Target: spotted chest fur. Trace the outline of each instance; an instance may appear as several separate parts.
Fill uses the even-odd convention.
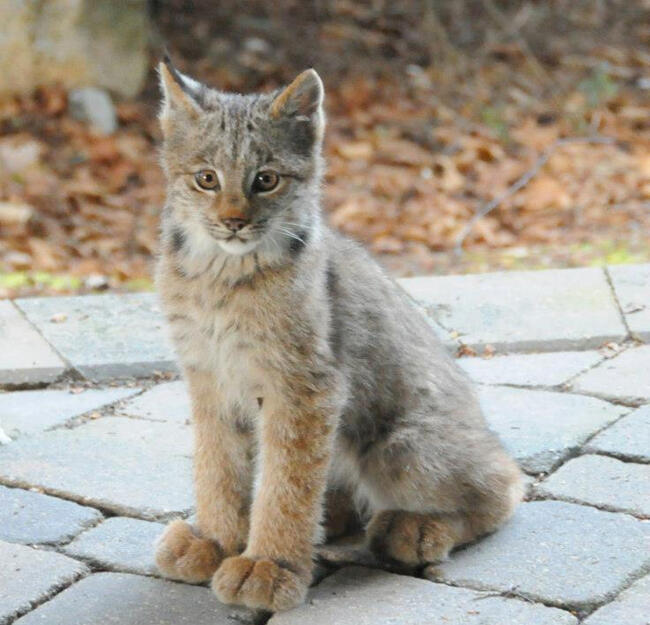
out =
[[[219,385],[221,394],[230,398],[233,405],[264,396],[264,377],[262,371],[266,354],[264,346],[268,344],[269,320],[251,298],[230,288],[225,289],[222,283],[212,284],[216,274],[214,270],[208,274],[193,281],[181,278],[173,282],[168,281],[161,297],[171,337],[179,357],[186,368],[216,372],[215,379]],[[249,289],[247,285],[240,289]]]

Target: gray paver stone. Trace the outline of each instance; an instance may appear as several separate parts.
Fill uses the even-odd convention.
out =
[[[572,615],[559,609],[526,603],[519,600],[493,596],[463,588],[456,588],[416,578],[388,573],[384,571],[350,567],[336,573],[311,590],[305,605],[285,613],[278,613],[269,621],[269,625],[341,625],[345,624],[364,625],[388,624],[395,625],[422,625],[426,623],[452,625],[567,625],[578,623]]]
[[[129,516],[138,516],[148,519],[166,518],[188,511],[192,504],[191,467],[191,435],[188,427],[172,423],[159,423],[121,417],[103,417],[72,429],[54,430],[20,440],[0,447],[0,482],[23,487],[38,486],[48,492]]]
[[[528,499],[533,495],[534,487],[538,480],[538,477],[525,474],[523,474],[522,479],[524,486],[524,497]]]
[[[115,571],[148,575],[158,574],[154,559],[154,542],[161,534],[164,528],[164,524],[123,517],[111,517],[96,527],[85,532],[62,549],[69,555],[86,560],[103,568]]]
[[[631,403],[642,403],[650,400],[650,349],[650,345],[628,349],[617,356],[605,361],[596,367],[576,378],[572,385],[573,389],[609,399],[614,399]]]
[[[136,393],[140,389],[134,388],[109,388],[107,389],[87,389],[80,393],[72,393],[67,390],[46,390],[22,391],[0,394],[0,426],[9,438],[15,439],[22,435],[33,434],[62,424],[75,417],[117,401]]]
[[[0,487],[0,540],[23,543],[56,543],[68,540],[86,528],[102,520],[102,514],[95,509],[35,492],[14,488]]]
[[[190,400],[184,381],[175,381],[160,384],[127,402],[118,410],[120,414],[154,420],[167,421],[182,423],[189,423],[190,417]]]
[[[450,353],[455,356],[461,344],[456,335],[445,329],[430,315],[427,307],[420,302],[413,300],[417,310],[424,316],[434,333]],[[399,284],[402,281],[398,281]]]
[[[154,294],[130,294],[124,295],[108,294],[103,295],[50,298],[35,298],[16,300],[16,304],[22,309],[27,317],[67,360],[86,377],[98,380],[136,375],[151,375],[155,370],[176,371],[173,355],[165,336],[162,317]],[[65,319],[53,324],[52,318],[58,315]]]
[[[650,341],[650,263],[645,264],[623,265],[611,266],[607,268],[619,303],[631,332],[646,342]]]
[[[474,357],[468,358],[460,358],[457,362],[469,375],[471,379],[478,383],[489,384],[503,384],[525,386],[554,386],[562,384],[572,377],[599,362],[603,357],[596,351],[584,351],[580,352],[560,352],[529,354],[517,354],[498,356],[488,359]]]
[[[650,405],[646,405],[627,415],[592,439],[586,447],[587,451],[604,453],[631,460],[635,460],[648,463],[650,459]]]
[[[43,601],[58,590],[68,585],[88,571],[86,566],[64,555],[0,541],[0,621],[0,625],[4,625],[17,616],[29,610],[37,603]]]
[[[15,385],[24,384],[47,383],[53,381],[65,371],[66,365],[39,333],[22,315],[10,301],[0,301],[0,384]]]
[[[584,625],[648,625],[650,621],[650,574],[636,582],[622,593],[612,602],[600,608],[584,621]]]
[[[594,268],[497,273],[459,276],[421,277],[402,280],[400,284],[447,330],[460,332],[460,341],[480,350],[489,343],[499,351],[545,351],[595,348],[608,341],[619,341],[626,336],[626,329],[621,320],[618,308],[603,270]]]
[[[222,625],[232,625],[238,621],[231,617],[235,610],[219,603],[211,591],[207,588],[129,574],[109,573],[97,573],[84,579],[17,621],[16,625]]]
[[[511,521],[497,532],[452,555],[450,561],[428,567],[426,573],[430,578],[465,586],[502,591],[512,591],[534,600],[561,606],[579,609],[590,609],[615,597],[632,577],[644,571],[650,564],[650,525],[625,514],[602,511],[591,507],[556,501],[535,501],[520,505]]]
[[[569,454],[574,453],[594,433],[614,421],[628,410],[594,398],[550,391],[519,389],[507,387],[486,386],[478,388],[480,400],[490,426],[498,435],[525,471],[536,473],[548,471]]]
[[[586,455],[571,460],[536,487],[536,492],[542,496],[593,505],[607,510],[620,511],[644,517],[650,517],[650,465],[637,464],[597,455]]]

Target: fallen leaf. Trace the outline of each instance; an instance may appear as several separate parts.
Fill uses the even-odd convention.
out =
[[[337,146],[337,151],[340,155],[349,160],[367,160],[372,156],[373,148],[371,144],[367,142],[349,142],[347,143],[342,143]]]
[[[5,225],[23,225],[27,223],[34,213],[34,207],[28,204],[11,202],[0,202],[0,224]]]
[[[456,357],[473,357],[477,355],[476,350],[469,346],[464,344],[461,344],[457,351]]]

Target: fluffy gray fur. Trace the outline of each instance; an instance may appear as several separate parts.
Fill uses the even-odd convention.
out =
[[[258,428],[258,411],[269,391],[263,379],[249,384],[247,362],[256,358],[258,365],[273,350],[265,333],[254,334],[244,322],[231,327],[215,320],[228,313],[229,302],[243,302],[274,329],[281,356],[296,360],[306,353],[315,354],[304,366],[313,367],[314,388],[328,388],[334,431],[327,482],[329,491],[349,494],[358,518],[368,525],[368,545],[380,556],[415,564],[445,557],[450,548],[497,528],[510,516],[522,493],[519,471],[485,421],[472,386],[407,295],[358,244],[327,227],[319,208],[323,169],[321,148],[324,126],[322,83],[313,70],[284,101],[282,92],[241,96],[219,92],[175,72],[174,77],[188,100],[183,102],[168,92],[162,114],[165,137],[162,159],[169,181],[168,200],[163,217],[163,254],[159,282],[179,354],[186,370],[212,367],[229,406],[254,434]],[[281,191],[265,195],[251,192],[251,182],[258,170],[277,170],[283,181]],[[249,222],[235,240],[218,216],[225,205],[238,207]],[[205,167],[218,171],[222,188],[216,192],[197,189],[192,174]],[[186,298],[195,297],[202,314],[182,312],[183,288],[171,289],[166,282],[172,274],[179,285],[200,284]],[[276,319],[268,301],[282,301]],[[231,344],[229,358],[214,355],[226,351],[225,342]],[[406,551],[400,546],[404,541],[413,543]],[[291,378],[291,364],[282,365]]]

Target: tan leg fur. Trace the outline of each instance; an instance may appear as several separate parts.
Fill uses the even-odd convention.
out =
[[[222,415],[219,403],[219,396],[213,377],[205,372],[188,371],[186,375],[189,385],[192,402],[195,444],[194,470],[197,505],[197,529],[193,530],[188,524],[180,521],[173,521],[158,543],[156,557],[158,565],[162,572],[170,577],[187,581],[208,581],[225,555],[232,555],[243,551],[248,537],[248,512],[252,476],[250,455],[251,437],[231,415]],[[206,563],[210,563],[212,570],[206,569]],[[196,564],[196,571],[192,567],[192,563]]]
[[[335,422],[336,407],[332,400],[329,380],[331,376],[324,367],[321,373],[311,379],[304,373],[313,370],[306,361],[304,371],[276,381],[283,392],[264,398],[260,452],[261,480],[252,508],[251,525],[247,548],[242,555],[226,559],[213,578],[212,587],[218,598],[227,603],[240,603],[252,608],[265,608],[273,611],[289,609],[304,599],[311,577],[313,543],[319,530],[322,501],[325,490]]]

